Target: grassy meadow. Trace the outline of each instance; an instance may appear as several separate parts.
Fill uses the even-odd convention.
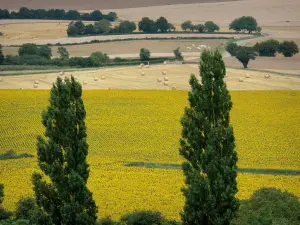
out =
[[[178,152],[181,130],[180,119],[183,114],[184,107],[188,105],[186,91],[167,91],[91,90],[85,90],[83,95],[87,116],[86,120],[89,149],[90,176],[88,184],[99,207],[99,217],[110,216],[117,219],[125,212],[141,209],[159,210],[170,219],[178,219],[184,201],[180,189],[183,185],[183,178],[181,170],[135,167],[126,167],[125,163],[136,162],[142,162],[180,164],[182,160]],[[300,170],[299,134],[300,130],[300,91],[231,91],[233,106],[231,113],[231,122],[234,129],[239,160],[238,164],[239,168],[249,168],[289,170]],[[44,131],[41,121],[41,112],[48,106],[49,90],[0,90],[0,154],[12,149],[18,153],[28,153],[36,155],[36,137]],[[22,197],[32,194],[31,175],[33,171],[38,169],[36,158],[0,160],[0,180],[5,186],[5,194],[4,207],[13,210],[17,201]],[[295,176],[268,174],[254,174],[238,173],[238,197],[242,199],[249,198],[254,191],[264,186],[271,186],[290,191],[300,197],[300,175]]]

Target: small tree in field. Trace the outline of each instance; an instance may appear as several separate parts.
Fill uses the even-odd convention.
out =
[[[297,45],[294,41],[285,41],[279,44],[279,48],[278,49],[279,53],[281,53],[286,57],[291,57],[296,54],[299,53],[299,49]]]
[[[204,25],[206,30],[209,32],[213,32],[218,31],[220,30],[219,26],[212,21],[207,21]]]
[[[151,55],[150,51],[148,49],[144,48],[143,48],[141,49],[140,50],[140,59],[143,61],[149,60]]]
[[[179,47],[174,50],[173,51],[174,55],[176,60],[181,60],[179,61],[183,60],[183,57]]]
[[[32,177],[36,201],[38,206],[43,213],[48,216],[48,221],[56,225],[88,225],[95,224],[97,216],[97,208],[92,198],[92,194],[86,186],[89,175],[89,166],[86,159],[88,153],[88,149],[85,120],[86,114],[82,98],[82,91],[81,86],[72,76],[71,79],[66,78],[63,80],[58,77],[50,92],[50,104],[47,109],[42,114],[42,122],[46,129],[45,133],[45,137],[39,136],[37,140],[37,148],[38,164],[44,175],[48,177],[47,182],[40,173],[34,173]]]
[[[182,190],[185,197],[185,201],[184,210],[181,216],[184,225],[229,225],[231,221],[235,216],[238,208],[238,201],[235,196],[237,192],[237,184],[236,180],[237,172],[237,154],[235,147],[233,129],[230,123],[230,111],[232,107],[231,98],[223,79],[226,73],[225,65],[219,52],[210,52],[206,51],[202,53],[200,64],[200,70],[201,82],[192,74],[190,80],[191,90],[189,93],[189,107],[185,108],[184,114],[181,120],[182,128],[182,137],[180,140],[180,153],[186,160],[182,166],[185,177],[185,186]]]
[[[250,60],[255,60],[256,56],[256,53],[252,47],[238,46],[238,47],[235,53],[235,57],[243,64],[244,68],[247,68]]]
[[[59,47],[58,48],[57,54],[58,52],[59,54],[61,59],[68,59],[69,58],[69,54],[66,48],[61,46]]]
[[[182,30],[186,31],[187,30],[192,30],[192,26],[193,26],[192,22],[189,20],[190,21],[186,21],[181,24],[181,26]]]

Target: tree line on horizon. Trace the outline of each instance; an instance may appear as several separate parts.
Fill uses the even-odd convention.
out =
[[[25,7],[21,7],[18,12],[12,11],[11,13],[9,10],[5,9],[0,9],[0,19],[39,19],[62,20],[77,20],[94,21],[98,21],[104,19],[110,21],[114,21],[118,19],[117,14],[114,12],[110,12],[107,14],[103,14],[101,11],[97,10],[92,11],[94,12],[89,13],[85,13],[81,14],[76,10],[70,10],[66,11],[63,9],[51,9],[47,10],[43,9],[29,9]]]

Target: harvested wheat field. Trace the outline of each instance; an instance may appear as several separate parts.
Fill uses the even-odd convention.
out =
[[[150,50],[151,53],[169,53],[173,54],[173,50],[180,46],[181,52],[194,52],[200,50],[196,48],[200,45],[206,45],[214,49],[226,43],[227,39],[209,39],[207,40],[148,40],[126,41],[118,41],[103,43],[76,45],[65,46],[71,57],[74,56],[88,56],[92,53],[96,51],[100,51],[109,54],[125,54],[136,53],[138,56],[140,49],[145,47]],[[19,47],[4,47],[3,51],[5,55],[17,55]],[[51,47],[53,57],[59,57],[59,54],[57,52],[58,46]]]
[[[199,73],[198,65],[194,64],[192,65],[160,65],[150,66],[150,68],[126,67],[106,68],[94,70],[87,70],[67,72],[61,77],[73,75],[82,83],[84,89],[156,89],[169,90],[173,89],[188,90],[190,89],[188,82],[191,73],[198,75]],[[277,74],[270,74],[270,78],[265,78],[266,72],[249,71],[240,69],[227,69],[227,76],[225,79],[229,89],[234,90],[300,90],[300,77],[293,77],[281,76]],[[56,73],[28,75],[8,76],[3,76],[0,85],[0,89],[50,89],[53,83],[59,74],[57,71]],[[38,85],[34,86],[35,81],[38,81]]]

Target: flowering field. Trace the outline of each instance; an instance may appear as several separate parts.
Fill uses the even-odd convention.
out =
[[[99,206],[99,216],[111,215],[115,219],[125,212],[137,209],[147,209],[160,210],[169,218],[179,219],[179,213],[182,208],[183,200],[180,190],[183,184],[183,178],[180,170],[144,168],[140,167],[127,167],[123,165],[129,162],[151,162],[180,164],[181,160],[178,153],[178,142],[181,130],[180,118],[187,103],[187,91],[138,91],[95,90],[84,92],[84,101],[87,113],[88,141],[90,146],[88,159],[91,166],[89,185]],[[235,91],[231,92],[233,101],[232,120],[234,128],[239,159],[238,164],[240,168],[263,168],[300,170],[299,134],[300,108],[300,91]],[[43,133],[40,113],[46,108],[49,91],[23,90],[0,90],[0,154],[12,149],[18,153],[27,153],[36,154],[36,136]],[[38,169],[35,158],[0,160],[0,182],[5,184],[5,194],[4,207],[11,209],[15,208],[15,203],[23,196],[32,194],[30,178],[33,171]],[[247,198],[257,189],[263,186],[273,186],[290,191],[300,196],[300,176],[292,176],[256,174],[244,174],[240,173],[238,177],[239,192],[238,196],[243,199]]]

